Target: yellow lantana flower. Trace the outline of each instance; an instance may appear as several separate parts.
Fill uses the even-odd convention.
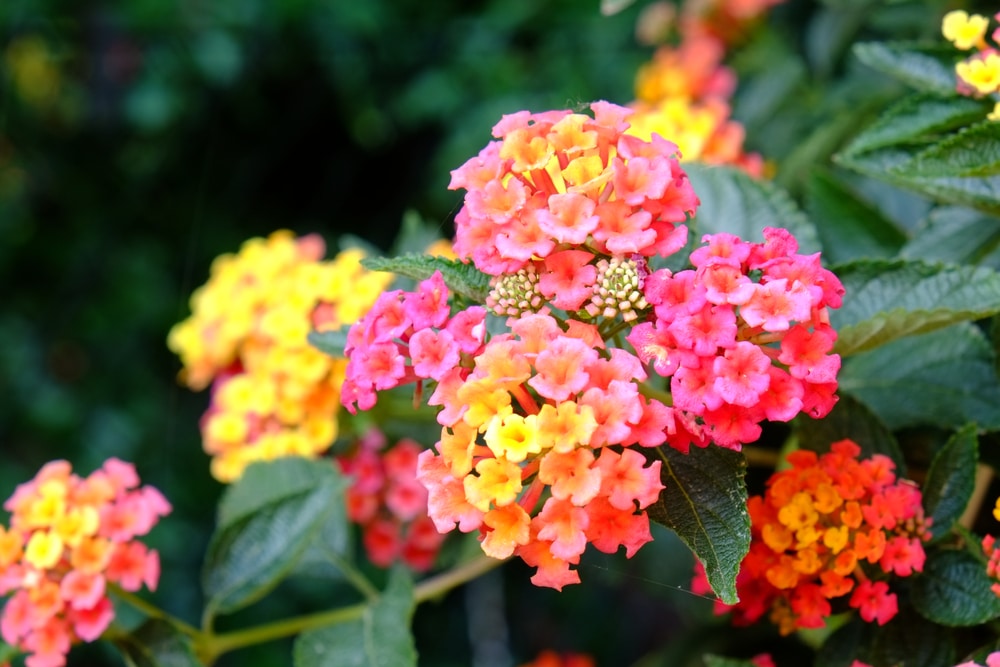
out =
[[[960,62],[956,66],[956,74],[961,80],[981,94],[990,94],[1000,89],[1000,55],[990,52],[981,57],[976,57]]]
[[[970,15],[965,10],[954,10],[945,15],[942,24],[942,32],[945,38],[952,42],[957,49],[968,50],[974,47],[985,48],[984,38],[988,25],[988,18],[984,16],[975,14]]]

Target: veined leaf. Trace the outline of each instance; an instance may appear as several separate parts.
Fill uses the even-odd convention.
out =
[[[131,633],[116,636],[114,641],[128,667],[201,667],[194,653],[191,639],[166,622],[158,619],[150,619]]]
[[[909,426],[932,425],[947,428],[959,428],[972,421],[987,430],[1000,429],[1000,387],[992,347],[978,328],[967,322],[930,333],[904,338],[846,360],[838,377],[840,392],[853,396],[870,408],[892,430]]]
[[[829,414],[822,419],[812,419],[801,415],[794,421],[799,444],[802,448],[822,453],[829,451],[829,447],[832,443],[849,438],[861,447],[861,458],[868,458],[875,454],[882,454],[888,456],[895,462],[900,475],[905,474],[905,460],[896,440],[882,421],[867,407],[850,395],[841,393],[839,399]]]
[[[423,280],[430,277],[436,271],[440,271],[446,285],[452,292],[476,302],[484,302],[489,292],[489,276],[478,269],[473,265],[450,259],[425,255],[410,254],[392,258],[376,257],[365,258],[361,262],[364,267],[370,270],[390,272],[417,280]]]
[[[917,153],[911,162],[905,166],[905,175],[923,178],[987,176],[1000,174],[1000,123],[983,119],[979,123],[966,127]]]
[[[710,584],[723,603],[732,604],[738,601],[735,580],[743,558],[749,550],[750,536],[750,521],[746,506],[747,492],[744,479],[747,463],[741,453],[713,445],[703,448],[692,448],[688,454],[683,454],[670,447],[661,447],[646,454],[661,462],[661,477],[664,488],[657,503],[647,509],[651,519],[675,531],[703,564]]]
[[[931,331],[962,321],[979,319],[1000,313],[1000,274],[990,268],[937,265],[916,261],[860,261],[833,269],[844,285],[846,291],[841,308],[831,312],[831,323],[839,333],[835,351],[846,356],[874,348],[905,336]]]
[[[948,629],[924,619],[908,606],[900,605],[899,613],[885,625],[865,624],[864,633],[865,639],[856,658],[872,665],[887,665],[911,667],[937,667],[956,664],[954,644],[951,633]]]
[[[312,469],[315,476],[299,485],[290,477],[278,475],[273,485],[265,473],[271,466],[258,466],[258,472],[237,482],[223,501],[219,525],[208,547],[203,576],[208,614],[232,612],[257,600],[271,590],[294,570],[308,549],[319,540],[327,528],[328,520],[342,501],[343,492],[346,482],[336,474],[329,463],[329,474],[320,474],[317,469]],[[278,464],[277,470],[309,470],[303,466]]]
[[[900,257],[959,264],[979,264],[993,268],[1000,268],[1000,219],[965,207],[946,206],[937,208],[930,212],[925,222],[912,238],[900,251]]]
[[[948,533],[964,511],[974,490],[978,455],[977,429],[973,424],[965,427],[955,434],[933,458],[923,488],[923,502],[926,513],[933,521],[930,528],[933,539],[937,539]]]
[[[1000,600],[990,588],[992,582],[986,573],[985,564],[972,554],[963,550],[937,550],[929,553],[922,575],[914,578],[912,589],[912,599],[914,606],[920,614],[929,620],[945,626],[971,626],[980,624],[1000,617]]]
[[[300,667],[404,667],[416,667],[417,657],[410,628],[413,611],[415,607],[412,580],[404,568],[398,567],[391,572],[387,587],[376,600],[365,608],[357,619],[306,632],[296,639],[294,649],[294,667]]]
[[[910,42],[869,42],[856,44],[854,48],[855,55],[865,64],[917,89],[945,94],[954,93],[956,78],[954,71],[954,63],[957,59],[954,48]]]
[[[940,133],[965,127],[984,119],[990,108],[981,100],[953,94],[945,96],[934,93],[917,93],[900,101],[888,109],[871,125],[857,135],[843,152],[847,154],[859,154],[876,149],[905,144],[925,145],[937,137]]]
[[[686,164],[685,168],[701,203],[691,227],[698,239],[705,234],[724,232],[736,235],[745,241],[758,242],[763,241],[762,230],[766,227],[782,227],[789,230],[798,240],[800,253],[812,253],[820,250],[820,243],[814,226],[788,195],[785,191],[769,183],[752,179],[741,171],[728,167]]]

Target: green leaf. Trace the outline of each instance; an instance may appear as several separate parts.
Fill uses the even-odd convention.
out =
[[[896,260],[892,261],[861,261],[835,268],[835,272],[843,283],[846,291],[841,308],[831,313],[831,323],[839,333],[835,351],[845,356],[874,348],[905,336],[930,331],[962,321],[984,318],[1000,312],[1000,273],[988,268],[935,265],[917,261]]]
[[[1000,124],[992,121],[984,120],[979,123],[962,129],[916,154],[911,162],[906,165],[906,175],[923,178],[992,176],[1000,173]]]
[[[321,483],[328,482],[339,488],[346,488],[347,482],[340,474],[335,465],[330,460],[313,460],[301,457],[289,456],[267,461],[257,461],[250,464],[245,470],[241,478],[227,489],[219,501],[217,518],[218,528],[225,528],[244,518],[266,509],[285,500],[313,492]]]
[[[425,255],[410,254],[392,258],[372,257],[362,259],[361,264],[369,270],[390,272],[416,280],[423,280],[430,277],[436,271],[440,271],[447,287],[453,292],[474,302],[484,302],[489,292],[489,276],[478,269],[473,265],[450,259]]]
[[[320,351],[335,358],[345,358],[345,349],[347,342],[349,327],[344,327],[340,329],[328,331],[310,331],[307,337],[308,343]]]
[[[942,449],[936,453],[928,470],[927,478],[923,486],[923,503],[927,516],[932,519],[931,530],[932,537],[936,539],[948,534],[954,524],[962,515],[972,495],[975,484],[978,449],[977,428],[973,425],[968,425],[952,436]]]
[[[908,337],[846,360],[839,375],[840,392],[853,396],[866,405],[892,430],[911,426],[930,425],[956,429],[973,421],[986,430],[1000,429],[1000,384],[994,364],[994,353],[984,334],[972,324],[963,324],[919,336]]]
[[[842,394],[830,413],[824,419],[813,419],[801,416],[794,421],[799,443],[802,448],[822,453],[829,451],[830,444],[845,439],[849,439],[861,446],[863,458],[868,458],[875,454],[882,454],[890,457],[896,464],[900,475],[905,474],[905,461],[896,439],[881,420],[867,407],[848,394]]]
[[[957,60],[955,48],[909,42],[869,42],[856,44],[853,52],[863,63],[900,81],[920,90],[940,93],[945,95],[954,93],[956,82],[953,63]]]
[[[165,621],[157,619],[150,619],[130,634],[116,635],[114,640],[126,664],[130,667],[200,667],[201,663],[196,658],[190,638]]]
[[[661,477],[664,488],[658,501],[647,510],[651,519],[675,531],[704,565],[709,582],[715,592],[725,604],[735,604],[738,600],[735,579],[743,558],[749,550],[750,536],[750,521],[746,506],[747,494],[745,483],[746,461],[741,453],[713,445],[703,448],[692,448],[688,454],[683,454],[670,447],[660,447],[646,455],[662,462]]]
[[[856,659],[860,657],[860,644],[868,626],[858,616],[853,615],[850,620],[839,627],[830,635],[817,652],[814,667],[850,667]]]
[[[294,570],[309,547],[320,539],[335,508],[341,505],[345,483],[327,462],[329,473],[320,473],[320,462],[309,462],[315,467],[299,466],[280,460],[274,464],[254,466],[258,469],[249,479],[247,474],[232,487],[220,506],[220,523],[209,544],[203,575],[208,614],[232,612],[253,602],[266,594]],[[296,469],[315,476],[298,484],[288,473]],[[272,469],[278,472],[272,479],[266,473]]]
[[[714,655],[704,655],[704,661],[705,667],[755,667],[755,664],[751,660],[731,658]]]
[[[1000,219],[964,207],[944,206],[931,211],[925,223],[900,251],[900,256],[907,259],[918,259],[963,264],[980,264],[994,268],[1000,267]]]
[[[990,109],[982,100],[956,95],[952,91],[950,95],[944,96],[933,93],[917,93],[900,101],[888,109],[873,123],[862,131],[843,151],[847,154],[862,153],[876,149],[906,144],[924,145],[944,132],[961,128],[983,120]]]
[[[728,167],[685,164],[685,169],[701,202],[691,228],[698,241],[703,235],[723,232],[733,234],[746,241],[758,242],[763,240],[762,230],[767,227],[782,227],[789,230],[798,240],[800,253],[812,253],[821,250],[815,227],[784,191],[770,183],[753,179],[741,171]]]
[[[948,629],[927,621],[907,606],[901,605],[899,613],[885,625],[880,627],[873,624],[866,624],[866,641],[861,645],[868,647],[857,658],[871,665],[878,665],[912,667],[941,667],[955,665],[954,646],[951,633]]]
[[[1000,617],[1000,600],[990,588],[992,581],[987,575],[985,563],[968,551],[960,550],[940,550],[929,553],[922,575],[914,578],[911,593],[914,606],[920,614],[929,620],[945,626],[969,626],[978,625]]]
[[[328,667],[333,664],[339,667],[416,667],[417,655],[410,629],[413,611],[415,607],[412,580],[403,567],[397,567],[392,571],[385,591],[372,603],[366,607],[357,619],[306,632],[296,639],[294,647],[294,667]]]
[[[815,170],[808,181],[807,190],[807,210],[816,224],[823,248],[823,257],[826,262],[839,263],[864,257],[871,258],[886,258],[896,255],[906,239],[904,233],[872,206],[860,198],[855,192],[828,170]]]

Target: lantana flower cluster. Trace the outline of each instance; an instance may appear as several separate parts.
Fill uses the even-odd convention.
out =
[[[986,656],[985,663],[985,667],[1000,667],[1000,651],[995,651]],[[956,667],[983,667],[982,664],[972,660],[956,665]]]
[[[592,657],[586,654],[569,652],[560,653],[553,650],[545,650],[537,655],[535,659],[529,662],[521,664],[520,667],[596,667],[596,662]]]
[[[987,44],[986,37],[990,18],[977,14],[971,14],[963,10],[955,10],[946,14],[942,22],[942,33],[958,50],[975,52],[955,65],[958,92],[964,95],[979,97],[996,94],[1000,90],[1000,28],[995,29],[991,36],[994,45]],[[988,118],[992,120],[1000,120],[1000,101]],[[994,15],[994,19],[1000,21],[1000,13]]]
[[[329,449],[336,437],[340,388],[346,363],[312,347],[306,339],[311,330],[330,330],[355,322],[370,306],[392,278],[387,274],[366,271],[360,265],[361,251],[343,251],[333,261],[321,261],[326,246],[317,235],[296,238],[290,231],[278,231],[265,238],[248,239],[237,254],[222,255],[213,262],[209,281],[191,296],[191,316],[171,329],[167,343],[183,360],[182,381],[197,391],[212,383],[211,404],[200,422],[204,448],[212,457],[212,475],[226,483],[239,478],[248,463],[290,455],[313,457]]]
[[[651,61],[639,68],[636,80],[636,101],[630,105],[635,113],[629,118],[630,126],[628,133],[647,140],[655,133],[675,140],[683,160],[737,166],[756,178],[763,175],[765,165],[760,154],[744,152],[745,130],[741,124],[731,119],[730,101],[736,85],[736,77],[732,70],[722,64],[725,51],[723,43],[714,36],[690,34],[677,46],[659,46]]]
[[[764,243],[749,243],[729,234],[705,235],[704,244],[689,256],[694,268],[673,273],[663,268],[645,277],[643,291],[655,315],[632,329],[627,338],[644,363],[650,363],[657,374],[669,378],[674,409],[685,413],[684,421],[694,443],[702,446],[705,440],[736,449],[759,438],[761,420],[788,421],[803,411],[816,418],[827,415],[835,403],[840,356],[831,352],[837,337],[829,322],[829,309],[840,307],[844,287],[833,273],[821,266],[819,254],[799,255],[795,238],[785,229],[767,228]],[[676,447],[685,451],[689,443],[671,439]]]
[[[10,596],[0,619],[0,632],[5,642],[29,653],[26,667],[61,667],[72,644],[82,641],[89,642],[97,640],[114,618],[114,609],[108,597],[108,584],[114,584],[132,593],[144,586],[155,591],[160,575],[159,555],[137,539],[147,534],[160,519],[171,511],[170,503],[152,486],[141,486],[133,465],[112,458],[85,479],[73,473],[70,463],[60,460],[46,464],[32,481],[20,485],[3,506],[11,515],[9,530],[0,525],[0,594]]]
[[[930,519],[924,516],[920,489],[909,481],[896,478],[893,461],[880,453],[860,460],[861,448],[849,439],[832,444],[829,452],[822,455],[802,449],[788,455],[789,468],[777,471],[768,481],[765,495],[751,497],[747,502],[752,524],[752,542],[736,580],[740,603],[731,607],[717,602],[717,613],[732,612],[734,623],[748,626],[767,614],[784,635],[800,628],[822,628],[836,605],[857,609],[862,619],[882,625],[894,617],[898,610],[897,598],[888,584],[891,577],[907,577],[922,571],[925,560],[923,542],[929,539]],[[695,589],[704,593],[709,590],[702,571],[695,581]]]
[[[671,255],[687,243],[686,221],[699,203],[676,156],[676,146],[654,133],[648,142],[628,134],[629,109],[600,102],[591,105],[592,116],[565,111],[506,115],[493,130],[497,139],[453,173],[452,187],[466,188],[465,204],[456,217],[456,254],[492,277],[487,303],[453,313],[448,288],[439,272],[419,284],[415,292],[389,291],[346,336],[349,361],[341,400],[351,410],[372,408],[379,392],[415,382],[418,398],[427,391],[442,429],[438,444],[420,455],[419,478],[429,490],[428,511],[440,531],[478,532],[484,552],[499,559],[516,555],[535,568],[534,583],[557,588],[580,581],[575,566],[588,543],[610,554],[624,546],[628,557],[650,539],[647,510],[661,492],[660,463],[648,450],[666,443],[682,451],[712,442],[736,449],[758,436],[760,419],[789,419],[803,410],[818,418],[833,406],[839,357],[829,353],[835,340],[826,309],[838,306],[842,286],[813,256],[798,256],[795,239],[785,230],[767,230],[764,243],[750,244],[726,234],[710,236],[691,257],[695,269],[674,273],[650,270],[650,259]],[[506,319],[507,332],[487,337],[487,310]],[[647,376],[646,363],[668,381]]]
[[[417,457],[424,448],[413,439],[404,438],[388,447],[386,436],[374,428],[356,441],[350,451],[337,455],[336,460],[342,472],[353,480],[346,494],[347,518],[361,527],[363,544],[369,561],[378,567],[389,567],[399,560],[415,571],[423,572],[431,568],[446,536],[437,530],[427,513],[427,490],[417,479]]]

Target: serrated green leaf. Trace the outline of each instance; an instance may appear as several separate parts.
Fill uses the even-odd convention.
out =
[[[303,633],[296,639],[293,654],[295,667],[328,667],[333,664],[339,667],[416,667],[417,655],[410,628],[413,611],[415,607],[412,580],[403,567],[397,567],[391,573],[387,587],[375,602],[366,607],[358,619]]]
[[[661,478],[664,488],[658,501],[648,509],[650,519],[674,530],[704,565],[710,586],[724,603],[733,604],[738,601],[735,579],[743,558],[749,550],[750,536],[750,521],[746,506],[747,492],[745,483],[746,461],[741,453],[712,445],[705,448],[693,448],[687,455],[667,446],[647,452],[648,457],[661,461]]]
[[[934,92],[941,94],[950,94],[954,92],[956,80],[954,71],[955,53],[954,48],[910,42],[868,42],[855,45],[853,51],[860,61],[869,66],[919,90]]]
[[[990,108],[981,100],[953,94],[945,96],[934,93],[917,93],[900,101],[885,111],[877,120],[855,137],[844,150],[844,154],[855,154],[902,144],[926,145],[940,133],[965,127],[984,119]]]
[[[390,272],[416,280],[423,280],[430,277],[436,271],[440,271],[445,284],[452,292],[475,302],[484,302],[489,292],[489,276],[472,265],[455,260],[439,257],[412,254],[392,258],[378,257],[370,257],[362,260],[361,264],[369,270]]]
[[[951,632],[946,628],[927,621],[907,606],[901,605],[898,614],[884,626],[867,624],[861,654],[855,657],[869,664],[908,667],[942,667],[955,665],[955,650]]]
[[[203,581],[209,614],[232,612],[261,598],[294,570],[309,547],[316,542],[333,510],[342,501],[343,481],[332,475],[312,481],[293,492],[285,480],[278,481],[276,492],[268,492],[266,484],[259,484],[259,477],[245,485],[243,479],[235,486],[244,489],[237,493],[240,502],[229,500],[230,507],[219,513],[224,519],[210,541],[204,568]],[[263,497],[260,503],[249,497],[255,488]]]
[[[867,406],[892,430],[910,426],[929,425],[956,429],[972,421],[987,430],[1000,428],[1000,383],[994,363],[993,350],[983,334],[971,324],[964,323],[927,334],[900,339],[875,350],[858,355],[846,360],[838,377],[840,393],[852,395]]]
[[[969,552],[962,550],[940,550],[929,553],[922,574],[913,580],[912,591],[913,605],[920,614],[929,620],[944,626],[961,627],[977,625],[1000,617],[1000,600],[990,588],[992,581],[987,575],[985,563]]]
[[[900,251],[900,257],[907,259],[917,259],[958,264],[971,264],[988,266],[995,269],[1000,267],[1000,219],[964,207],[944,206],[931,211],[925,223]]]
[[[130,634],[116,635],[114,640],[124,660],[129,667],[200,667],[202,663],[195,656],[190,638],[165,621],[157,619],[150,619]]]
[[[1000,274],[990,268],[934,265],[918,261],[895,260],[891,261],[860,261],[833,269],[846,289],[842,308],[831,312],[831,323],[839,334],[835,351],[845,356],[874,348],[905,336],[930,331],[962,321],[984,318],[1000,312]]]
[[[753,179],[741,171],[727,167],[686,164],[685,168],[690,178],[693,187],[701,202],[696,216],[690,226],[698,240],[704,235],[723,232],[733,234],[746,241],[758,242],[763,240],[762,230],[767,227],[782,227],[789,230],[798,240],[800,253],[811,253],[819,251],[820,245],[815,227],[793,201],[786,192],[770,183]]]
[[[813,419],[800,416],[794,421],[800,447],[821,453],[827,452],[832,443],[849,438],[861,447],[861,458],[868,458],[876,454],[882,454],[890,457],[896,464],[898,474],[904,475],[906,470],[904,457],[895,438],[882,421],[867,407],[848,394],[842,394],[829,414],[822,419]]]
[[[308,343],[320,351],[335,358],[345,358],[345,351],[349,327],[345,327],[337,330],[327,331],[310,331],[307,336]]]
[[[850,188],[828,171],[815,170],[808,181],[806,198],[809,215],[816,224],[818,233],[822,243],[824,261],[831,263],[838,263],[861,258],[887,258],[895,255],[906,240],[904,233],[872,206],[863,200]]]
[[[917,153],[911,162],[905,166],[906,175],[922,178],[991,176],[1000,173],[1000,124],[992,121],[983,121],[960,130],[954,134],[950,135]]]
[[[952,436],[942,449],[933,457],[923,488],[923,502],[926,515],[932,519],[931,534],[933,539],[937,539],[949,533],[953,525],[962,515],[972,495],[975,485],[978,451],[977,428],[973,425],[968,425]]]

